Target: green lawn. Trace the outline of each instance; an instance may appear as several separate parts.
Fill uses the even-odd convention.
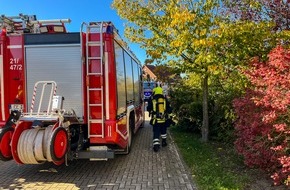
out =
[[[183,158],[187,165],[190,169],[194,180],[200,190],[240,190],[244,189],[249,180],[246,173],[243,173],[241,167],[243,164],[240,158],[236,154],[232,146],[227,146],[220,143],[215,143],[211,142],[207,143],[202,143],[199,136],[192,134],[180,131],[175,127],[168,128],[173,136],[174,141],[177,145],[180,152]]]

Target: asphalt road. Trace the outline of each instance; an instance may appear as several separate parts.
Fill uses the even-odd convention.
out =
[[[193,190],[197,189],[181,158],[178,153],[176,146],[170,136],[168,138],[168,146],[155,153],[152,149],[152,127],[148,122],[148,116],[146,116],[147,121],[144,128],[140,129],[134,138],[131,153],[128,155],[117,155],[114,159],[106,161],[75,160],[68,163],[70,165],[55,166],[54,164],[48,163],[37,165],[19,165],[14,161],[4,162],[0,161],[0,190],[9,189],[33,189],[38,190],[53,189],[58,190],[63,189],[67,190],[76,189],[120,190],[161,190],[165,189],[172,190]]]

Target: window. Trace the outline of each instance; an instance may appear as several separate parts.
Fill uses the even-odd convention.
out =
[[[116,64],[117,90],[117,115],[121,115],[120,114],[125,112],[126,110],[126,87],[125,74],[124,61],[123,50],[120,45],[115,42],[115,54]]]
[[[140,83],[139,70],[139,66],[136,61],[132,60],[133,64],[133,75],[134,79],[133,77],[134,85],[134,94],[135,104],[136,106],[140,104],[141,97],[140,94],[141,96],[140,91]]]
[[[132,65],[132,60],[128,53],[126,52],[124,52],[125,63],[126,75],[126,82],[127,96],[127,100],[128,102],[132,102],[134,99],[134,84]]]

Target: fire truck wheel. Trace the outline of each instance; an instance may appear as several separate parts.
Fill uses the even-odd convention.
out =
[[[68,135],[66,129],[62,127],[57,127],[52,133],[50,144],[50,150],[51,156],[53,160],[54,161],[58,161],[62,160],[67,152],[68,148]]]
[[[133,129],[134,123],[133,119],[130,119],[129,123],[130,122],[129,126],[130,128],[128,132],[129,132],[128,137],[128,144],[126,148],[125,147],[125,152],[123,153],[128,154],[129,154],[131,150],[131,148],[133,137]]]
[[[132,129],[130,129],[128,140],[127,150],[126,153],[129,154],[131,150],[132,140],[132,132],[133,134]]]
[[[12,137],[13,131],[14,133],[14,128],[10,127],[0,128],[0,160],[5,161],[11,160],[13,157],[12,158],[12,153],[10,144]]]
[[[145,124],[145,122],[144,119],[140,126],[140,128],[144,128]]]

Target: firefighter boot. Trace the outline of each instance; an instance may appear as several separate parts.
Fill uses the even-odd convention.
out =
[[[160,148],[160,145],[158,144],[154,145],[153,148],[154,152],[158,152]]]
[[[166,139],[162,139],[162,147],[166,147],[167,145]]]

